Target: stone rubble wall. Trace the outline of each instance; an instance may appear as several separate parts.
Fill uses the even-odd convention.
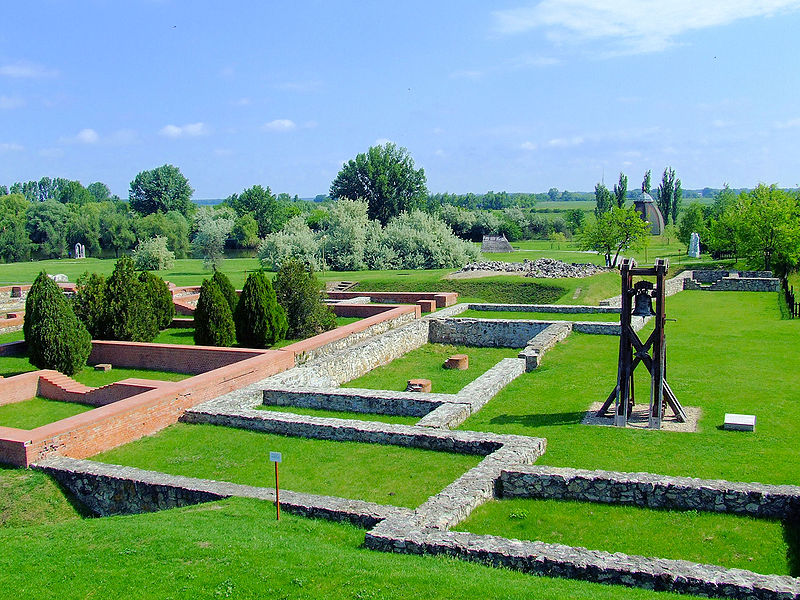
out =
[[[781,290],[780,280],[776,278],[749,278],[728,277],[717,280],[710,285],[701,285],[696,280],[686,279],[684,290],[721,291],[739,291],[762,292],[776,292]]]
[[[499,495],[503,497],[525,497],[623,504],[655,509],[678,510],[695,510],[732,513],[760,518],[783,519],[800,512],[800,486],[772,485],[656,475],[647,473],[629,473],[537,466],[531,466],[502,472],[499,483]]]
[[[430,320],[430,329],[429,342],[436,343],[485,347],[495,347],[524,348],[528,342],[546,328],[550,324],[543,321],[510,320],[500,319],[453,318],[442,319],[438,318]]]
[[[366,534],[365,547],[380,551],[413,554],[440,554],[498,567],[511,569],[544,576],[558,577],[710,597],[734,598],[741,600],[787,600],[800,598],[800,580],[788,576],[762,575],[750,571],[693,563],[688,561],[652,558],[593,550],[535,541],[523,541],[486,535],[406,527],[397,519],[386,519]]]
[[[275,388],[263,390],[263,405],[288,406],[317,409],[351,412],[423,417],[443,404],[454,401],[455,395],[430,393],[404,392],[351,388],[320,388],[303,386],[292,388]]]
[[[54,457],[31,466],[51,475],[97,516],[150,512],[235,497],[253,498],[272,502],[276,500],[274,489],[172,475],[130,467],[59,457]],[[281,510],[308,517],[350,522],[361,527],[370,527],[387,518],[410,518],[411,509],[376,504],[369,502],[281,490]]]

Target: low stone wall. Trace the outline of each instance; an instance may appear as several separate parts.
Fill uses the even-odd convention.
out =
[[[174,508],[233,497],[253,498],[275,502],[274,489],[172,475],[128,467],[54,456],[32,467],[49,474],[68,490],[95,515],[136,514]],[[349,521],[360,527],[371,527],[386,518],[408,518],[412,511],[406,508],[388,506],[367,502],[281,490],[281,508],[288,512],[314,518],[323,518],[335,521]]]
[[[506,471],[501,474],[498,490],[501,497],[525,497],[623,504],[656,509],[679,510],[695,510],[731,513],[761,518],[782,519],[798,513],[800,509],[800,487],[788,485],[771,485],[710,480],[639,473],[625,473],[538,466],[530,466]]]
[[[376,327],[372,332],[356,337],[350,337],[342,343],[343,348],[338,351],[319,357],[278,376],[268,383],[268,387],[290,387],[310,385],[317,387],[333,387],[359,377],[376,367],[388,363],[404,354],[425,344],[428,340],[428,319],[414,319],[393,329],[392,322]],[[329,346],[332,351],[335,346]]]
[[[467,309],[479,311],[527,312],[535,312],[573,314],[602,313],[607,314],[620,313],[619,307],[605,306],[577,305],[521,304],[513,304],[469,303]]]
[[[298,387],[292,388],[263,389],[263,404],[273,406],[288,406],[350,412],[422,417],[445,403],[452,402],[456,395],[446,394],[403,392],[350,388],[329,388]]]
[[[529,341],[545,329],[550,323],[539,321],[463,318],[432,318],[430,322],[430,331],[429,342],[436,343],[485,347],[497,347],[524,348]]]
[[[25,341],[17,341],[15,342],[9,342],[0,344],[0,356],[14,356],[24,354],[26,351],[27,346]]]
[[[800,598],[800,584],[797,579],[788,576],[762,575],[748,571],[694,563],[681,560],[660,559],[599,551],[535,541],[521,541],[492,536],[430,529],[412,529],[405,527],[396,519],[387,519],[366,534],[365,546],[374,550],[413,554],[439,554],[543,576],[559,577],[678,593],[746,600],[783,600]]]
[[[780,280],[775,278],[751,278],[727,277],[718,280],[709,285],[701,285],[696,280],[686,279],[684,289],[689,290],[716,291],[739,291],[762,292],[776,292],[780,291]]]
[[[457,300],[458,294],[453,292],[380,292],[358,291],[329,291],[327,294],[328,298],[335,300],[341,300],[365,296],[369,297],[372,302],[385,302],[407,304],[415,304],[419,299],[435,300],[437,308],[443,308],[456,304]]]
[[[336,355],[342,351],[370,340],[384,333],[412,323],[421,316],[420,306],[387,306],[383,305],[377,313],[352,323],[284,347],[283,351],[293,353],[298,364],[322,359]],[[360,309],[361,307],[349,306],[348,309]]]

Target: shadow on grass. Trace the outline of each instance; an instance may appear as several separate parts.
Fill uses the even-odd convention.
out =
[[[787,563],[790,575],[794,577],[800,576],[800,513],[796,512],[794,514],[783,521],[783,536],[787,546]]]
[[[586,412],[566,412],[564,413],[536,414],[524,415],[499,415],[491,419],[490,423],[503,425],[508,424],[515,424],[530,427],[538,427],[568,425],[580,424]]]
[[[194,331],[185,331],[181,332],[171,333],[170,336],[174,338],[185,338],[194,339]]]

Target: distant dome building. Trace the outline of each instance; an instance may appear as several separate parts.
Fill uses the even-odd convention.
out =
[[[653,198],[645,192],[641,192],[639,196],[634,199],[634,207],[642,219],[651,225],[651,235],[662,235],[664,228],[664,220],[660,211]]]

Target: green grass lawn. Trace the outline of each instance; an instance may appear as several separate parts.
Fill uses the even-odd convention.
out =
[[[613,313],[567,313],[543,312],[499,311],[468,310],[455,316],[462,317],[492,319],[544,320],[551,321],[584,321],[619,322],[619,314]]]
[[[517,357],[519,350],[503,348],[483,348],[437,344],[427,344],[414,350],[384,366],[378,367],[363,376],[346,383],[343,387],[392,390],[405,390],[409,379],[422,378],[431,380],[433,393],[456,393],[469,383],[477,378],[504,358]],[[467,354],[469,358],[469,368],[465,370],[445,369],[442,364],[453,354]]]
[[[220,426],[175,424],[157,434],[95,456],[94,460],[194,477],[207,478],[257,486],[269,487],[274,485],[273,467],[268,458],[270,450],[282,452],[281,477],[282,486],[289,490],[358,499],[391,505],[415,507],[445,487],[479,462],[481,457],[445,453],[411,448],[288,437]]]
[[[703,412],[698,433],[659,432],[580,425],[580,421],[591,403],[604,400],[616,383],[618,341],[616,337],[573,334],[545,356],[541,367],[516,379],[462,425],[462,429],[547,437],[548,451],[537,463],[558,466],[626,471],[645,471],[662,474],[782,484],[800,484],[800,447],[796,442],[800,429],[800,397],[796,375],[800,370],[798,339],[800,320],[781,320],[775,293],[763,293],[687,291],[667,299],[667,314],[678,322],[667,322],[668,380],[683,406],[701,407]],[[726,412],[757,414],[758,425],[755,433],[723,431],[721,427]],[[649,402],[649,381],[641,367],[637,371],[638,402]]]
[[[128,597],[133,589],[138,599],[218,598],[324,598],[334,600],[408,600],[451,597],[526,600],[662,599],[682,597],[642,590],[527,575],[439,556],[415,556],[374,552],[363,548],[364,531],[347,524],[307,519],[284,513],[276,523],[272,504],[249,499],[230,499],[218,502],[141,515],[80,520],[56,515],[52,524],[0,530],[0,595],[7,598],[54,597],[70,599]]]
[[[478,508],[457,529],[479,534],[489,534],[524,540],[536,540],[611,552],[685,560],[751,570],[763,574],[798,575],[791,572],[787,560],[788,548],[780,522],[733,515],[697,512],[659,511],[634,507],[592,503],[534,499],[508,499],[486,503]]]
[[[11,342],[20,341],[24,339],[24,334],[22,330],[10,332],[0,334],[0,344]]]
[[[80,371],[71,376],[75,381],[91,387],[98,387],[129,378],[152,379],[166,381],[179,381],[192,376],[190,374],[186,374],[163,371],[140,369],[114,368],[107,372],[97,371],[91,366],[86,366]],[[0,356],[0,377],[10,377],[18,374],[38,370],[28,359],[27,356]]]
[[[21,555],[25,553],[11,551],[2,538],[5,528],[11,528],[41,526],[64,522],[74,523],[82,516],[82,511],[73,506],[56,483],[48,476],[40,472],[0,465],[0,550],[0,556],[14,554]],[[3,585],[0,589],[8,590]],[[0,580],[4,576],[0,572]]]
[[[350,419],[408,425],[413,425],[417,423],[421,417],[412,417],[366,413],[362,413],[337,411],[288,406],[258,405],[255,409],[278,412],[286,412],[301,415],[329,418]]]
[[[75,403],[51,400],[39,397],[35,397],[26,401],[0,406],[0,426],[13,427],[21,429],[33,429],[92,409],[93,407]]]

